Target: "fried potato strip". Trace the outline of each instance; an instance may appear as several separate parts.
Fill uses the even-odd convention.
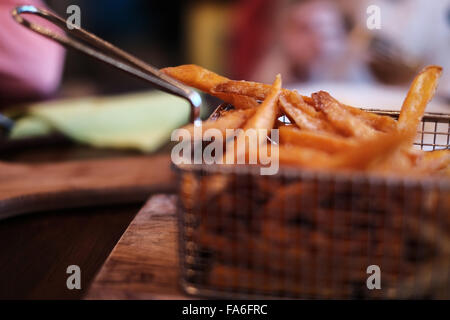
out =
[[[279,97],[280,106],[281,108],[288,118],[300,128],[315,131],[333,131],[330,125],[319,118],[313,117],[310,115],[295,107],[289,102],[287,100],[284,96]]]
[[[281,86],[282,82],[281,79],[281,75],[277,75],[272,87],[269,93],[266,98],[263,102],[257,109],[253,117],[251,117],[244,128],[244,130],[251,129],[264,129],[268,130],[272,129],[275,123],[276,118],[278,111],[278,99],[280,95],[281,91]]]
[[[243,110],[232,110],[227,112],[216,120],[208,120],[203,122],[201,127],[203,133],[210,129],[216,129],[220,131],[226,137],[226,129],[237,129],[242,127],[251,116],[255,113],[256,109],[247,109]],[[192,123],[182,128],[189,130],[190,136],[194,137],[194,131],[196,127]]]
[[[240,109],[253,108],[258,106],[259,104],[256,99],[249,97],[235,94],[223,93],[217,93],[213,91],[214,87],[223,82],[230,81],[225,77],[221,76],[211,71],[196,65],[182,65],[180,66],[161,69],[162,72],[185,84],[215,96],[226,102],[231,104]]]
[[[239,81],[229,80],[224,82],[219,83],[211,90],[215,94],[237,94],[254,98],[260,100],[265,100],[271,89],[270,85],[255,82],[243,81]],[[287,98],[289,102],[297,106],[298,105],[305,112],[313,116],[316,115],[316,112],[312,106],[313,101],[310,97],[304,96],[299,95],[296,91],[291,91],[286,89],[282,89],[282,94]]]
[[[280,75],[277,75],[269,94],[260,106],[256,110],[253,116],[248,120],[243,129],[237,136],[237,137],[227,142],[225,159],[227,159],[232,150],[236,159],[244,154],[248,157],[252,154],[258,157],[259,143],[266,143],[266,137],[270,134],[270,130],[274,127],[278,112],[278,99],[280,95],[282,82]],[[246,143],[247,130],[256,130],[256,134],[258,137],[258,145],[256,148]],[[260,129],[265,131],[264,136],[260,137]],[[240,147],[239,144],[245,144]]]
[[[415,132],[410,130],[411,131],[397,131],[388,135],[389,134],[381,134],[370,139],[361,142],[356,146],[344,153],[340,153],[339,156],[334,157],[332,167],[337,168],[341,168],[363,170],[369,169],[376,164],[380,165],[393,160],[390,160],[397,155],[395,154],[400,151],[402,146],[412,142]]]
[[[280,126],[279,131],[280,143],[285,144],[290,144],[298,146],[311,148],[330,153],[344,152],[356,146],[356,141],[333,134],[324,132],[318,132],[306,130],[300,130],[293,126]]]
[[[437,66],[428,66],[418,74],[414,80],[410,88],[401,110],[398,122],[399,129],[403,130],[407,130],[412,128],[416,129],[419,124],[428,103],[434,96],[442,70],[442,68]]]
[[[229,147],[233,147],[232,151],[240,150],[245,153],[245,157],[260,160],[259,151],[261,147],[268,146],[269,153],[276,156],[281,164],[317,169],[333,170],[337,169],[403,173],[408,174],[412,172],[419,174],[439,173],[450,174],[448,150],[425,153],[413,150],[412,143],[427,104],[435,93],[442,68],[437,66],[429,66],[419,73],[414,80],[404,101],[398,121],[389,116],[380,115],[340,103],[326,92],[320,91],[308,97],[300,95],[297,91],[283,89],[280,74],[271,85],[256,82],[231,80],[206,69],[195,65],[183,65],[177,67],[161,69],[164,73],[188,85],[215,96],[233,105],[237,110],[224,109],[217,120],[209,120],[203,123],[202,130],[217,129],[226,136],[226,129],[243,129],[238,134],[224,142],[225,155],[230,154]],[[246,132],[251,129],[267,131],[262,138],[258,132],[258,143],[250,145]],[[269,143],[270,129],[279,129],[279,143]],[[191,125],[184,127],[193,133],[195,127]],[[284,122],[285,116],[291,121],[287,126]],[[235,157],[244,155],[234,151]]]
[[[331,95],[321,90],[320,92],[313,94],[313,98],[318,106],[325,114],[330,123],[339,131],[347,136],[354,137],[359,139],[370,138],[376,135],[376,131],[359,118],[355,116],[345,108],[338,101],[331,97]]]
[[[361,109],[345,105],[341,105],[353,115],[357,117],[373,128],[379,131],[387,133],[393,131],[397,129],[397,121],[391,117],[377,114],[372,112],[368,112]]]

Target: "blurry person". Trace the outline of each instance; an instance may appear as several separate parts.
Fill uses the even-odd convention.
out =
[[[450,0],[438,0],[434,1],[424,0],[365,0],[361,1],[341,0],[353,15],[359,33],[365,33],[366,43],[365,49],[370,68],[381,82],[396,84],[404,84],[409,83],[415,74],[426,65],[433,64],[441,65],[444,69],[438,89],[438,93],[450,99]],[[376,5],[380,10],[380,29],[369,30],[366,25],[368,15],[366,11],[370,5]]]
[[[278,11],[280,6],[280,2],[271,0],[238,0],[232,10],[229,18],[230,32],[230,46],[229,55],[230,53],[229,66],[224,68],[231,71],[228,76],[237,79],[250,79],[250,75],[252,74],[272,42],[274,21],[274,17],[272,13]]]
[[[16,7],[23,4],[23,0],[1,0],[0,5],[0,107],[10,103],[20,102],[28,100],[42,99],[50,96],[55,93],[59,85],[63,68],[64,56],[64,49],[60,46],[27,29],[15,22],[11,16],[11,11]],[[42,19],[32,16],[26,18],[45,26],[49,26]],[[39,0],[27,0],[26,4],[44,7],[44,4]]]
[[[284,82],[289,83],[312,81],[326,81],[343,80],[347,81],[358,80],[369,80],[370,76],[365,65],[349,51],[348,38],[343,16],[334,1],[320,0],[287,0],[278,2],[277,6],[268,3],[260,4],[265,0],[243,0],[241,16],[246,15],[244,22],[236,25],[241,29],[234,32],[238,34],[243,31],[243,23],[252,24],[262,18],[267,27],[256,30],[253,26],[253,35],[247,35],[247,40],[237,41],[237,57],[232,61],[238,61],[238,68],[249,64],[254,66],[245,76],[253,80],[271,83],[277,73],[282,73]],[[261,12],[259,17],[250,17],[245,8],[251,8],[256,2],[260,2],[257,10],[262,11],[261,5],[265,5],[266,17]],[[265,53],[240,62],[246,53],[239,46],[240,41],[246,44],[247,49]],[[254,43],[256,47],[251,48],[252,36],[267,40]]]

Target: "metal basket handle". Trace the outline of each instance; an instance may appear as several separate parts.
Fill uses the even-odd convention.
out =
[[[71,24],[59,16],[52,13],[46,10],[27,5],[18,7],[12,11],[13,18],[19,23],[25,27],[37,33],[66,47],[75,49],[98,60],[134,76],[150,83],[161,90],[185,99],[190,103],[191,109],[191,122],[197,122],[200,118],[200,109],[202,100],[199,94],[185,85],[132,55],[122,50],[110,43],[83,29],[75,25]],[[24,14],[31,14],[36,15],[46,20],[65,31],[67,35],[59,34],[25,19],[21,15]]]

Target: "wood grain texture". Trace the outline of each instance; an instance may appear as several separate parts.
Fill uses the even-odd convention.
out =
[[[0,221],[0,299],[81,299],[86,293],[95,276],[128,226],[144,203],[142,203],[66,209],[19,216]],[[69,265],[78,265],[81,270],[81,290],[68,290],[66,284],[67,275],[66,270]]]
[[[145,201],[152,192],[172,192],[175,188],[175,177],[170,167],[171,163],[169,154],[149,157],[132,157],[102,160],[92,160],[38,164],[18,164],[0,163],[0,219],[20,214],[65,208]]]
[[[127,229],[99,272],[85,298],[90,299],[184,299],[188,297],[182,293],[178,285],[178,256],[176,210],[176,196],[159,194],[152,197],[141,210]]]

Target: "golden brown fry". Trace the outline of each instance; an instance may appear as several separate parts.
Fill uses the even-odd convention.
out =
[[[307,114],[300,109],[296,108],[290,103],[287,100],[284,96],[280,96],[279,100],[281,109],[282,109],[291,122],[295,123],[299,128],[314,131],[328,131],[332,132],[334,131],[331,126],[322,119],[318,117],[313,117]]]
[[[292,144],[298,146],[311,148],[323,151],[329,153],[344,152],[356,146],[356,142],[352,139],[342,137],[334,134],[323,132],[317,132],[306,130],[300,130],[292,126],[280,126],[279,131],[280,143],[285,144]]]
[[[430,173],[444,171],[442,172],[447,173],[450,166],[450,150],[439,150],[433,151],[423,152],[422,157],[417,161],[417,165],[416,170],[422,173]]]
[[[306,102],[305,103],[305,98],[308,99],[312,100],[311,98],[307,97],[303,97],[295,90],[291,91],[284,89],[282,93],[283,96],[286,97],[287,101],[305,113],[313,117],[318,117],[319,115],[318,111],[310,104]]]
[[[427,161],[431,161],[445,159],[448,161],[449,161],[450,154],[450,150],[448,149],[445,149],[441,150],[427,151],[423,152],[423,160]]]
[[[249,97],[237,95],[229,94],[214,94],[215,96],[224,101],[232,105],[237,109],[247,109],[256,108],[260,105],[259,104],[257,100]]]
[[[209,129],[215,129],[220,130],[224,137],[226,136],[226,129],[236,129],[241,128],[250,117],[255,113],[256,109],[246,109],[244,110],[234,110],[228,111],[216,120],[209,120],[202,122],[202,131],[204,132]],[[191,124],[184,127],[186,129],[190,132],[191,136],[194,137],[194,133],[195,125]]]
[[[375,113],[362,110],[358,108],[353,107],[346,105],[341,105],[352,114],[362,120],[367,124],[376,130],[381,131],[387,133],[396,130],[397,126],[397,121],[392,118],[393,117],[387,116],[379,115]]]
[[[428,103],[433,97],[437,87],[438,81],[442,71],[442,68],[438,66],[429,66],[422,70],[419,74],[413,81],[402,107],[398,122],[399,129],[404,130],[416,129],[419,124]]]
[[[255,82],[245,81],[238,81],[230,80],[225,82],[221,82],[215,87],[211,90],[215,94],[237,94],[246,96],[254,98],[260,100],[264,100],[270,92],[271,86],[269,85]],[[287,98],[289,102],[297,106],[297,102],[301,107],[303,111],[313,116],[317,113],[311,105],[313,101],[310,97],[304,96],[299,95],[296,91],[291,91],[286,89],[282,89],[282,94]]]
[[[234,94],[224,93],[216,93],[211,90],[221,83],[230,80],[226,78],[206,69],[196,65],[180,65],[182,66],[172,67],[161,69],[162,72],[187,85],[213,95],[234,106],[238,109],[252,108],[259,105],[256,99],[249,97]]]
[[[231,93],[243,95],[255,98],[259,100],[264,100],[271,90],[271,86],[264,84],[255,82],[245,81],[241,81],[229,80],[224,82],[218,83],[212,90],[216,93]]]
[[[227,152],[224,156],[224,162],[227,163],[227,153],[234,149],[235,163],[237,158],[242,156],[244,152],[247,158],[251,154],[259,154],[257,146],[254,150],[253,146],[247,145],[246,140],[247,130],[255,130],[258,137],[258,144],[263,140],[259,136],[259,130],[266,130],[265,137],[270,134],[270,130],[274,127],[278,112],[278,99],[280,95],[282,82],[281,81],[281,76],[277,75],[270,93],[260,106],[256,110],[253,116],[248,120],[243,129],[237,136],[228,142],[226,148]],[[244,144],[244,148],[239,148],[239,144]]]
[[[271,155],[272,159],[278,158],[279,163],[283,165],[290,165],[304,167],[304,168],[319,169],[324,168],[322,169],[330,168],[333,164],[331,156],[327,153],[311,148],[300,147],[291,145],[281,145],[277,146],[273,145],[271,147]]]
[[[405,144],[413,142],[412,141],[416,131],[397,131],[390,134],[389,135],[380,133],[378,136],[361,142],[351,150],[337,155],[333,158],[333,163],[332,167],[349,169],[362,170],[368,169],[376,164],[379,165],[385,163],[384,161],[391,161]]]
[[[342,106],[338,101],[333,98],[326,92],[321,91],[312,95],[314,100],[316,101],[316,105],[323,111],[328,119],[335,128],[345,135],[361,139],[371,138],[376,135],[376,131],[360,119],[356,117]]]
[[[376,160],[367,168],[372,171],[380,173],[386,173],[395,172],[395,174],[403,175],[406,174],[414,175],[420,173],[416,170],[413,171],[414,167],[414,162],[408,154],[402,151],[402,147],[399,147],[398,149],[391,152],[391,154],[377,161]]]
[[[272,88],[266,98],[263,102],[257,109],[253,117],[251,117],[247,123],[244,128],[245,130],[250,129],[264,129],[269,130],[273,128],[276,118],[278,111],[278,99],[280,95],[282,82],[281,81],[281,76],[277,75],[274,83],[273,84]]]
[[[191,64],[192,65],[183,65],[175,67],[172,67],[161,69],[162,72],[187,85],[198,89],[211,94],[211,90],[220,83],[228,81],[228,79],[213,72],[199,66]]]
[[[435,66],[426,67],[415,79],[405,100],[398,122],[387,116],[383,116],[342,104],[323,91],[313,94],[312,98],[301,96],[297,92],[281,88],[281,80],[279,75],[272,86],[260,83],[243,81],[233,81],[195,65],[185,65],[180,67],[162,69],[165,73],[189,85],[219,97],[239,109],[249,109],[223,113],[217,121],[206,121],[203,125],[203,131],[214,127],[226,135],[226,129],[265,129],[280,128],[281,145],[277,146],[269,145],[271,152],[277,152],[280,163],[312,168],[336,169],[340,168],[360,170],[392,171],[401,172],[412,169],[419,173],[450,172],[448,156],[448,152],[440,151],[429,153],[414,152],[406,145],[411,142],[426,105],[433,96],[442,68]],[[245,140],[239,138],[240,133],[233,142],[246,143],[245,152],[247,157],[256,154],[261,146],[253,146],[249,149]],[[291,120],[292,126],[283,125],[276,117],[285,114]],[[193,131],[193,126],[187,126],[188,130]],[[257,100],[264,100],[263,104],[259,104]]]

